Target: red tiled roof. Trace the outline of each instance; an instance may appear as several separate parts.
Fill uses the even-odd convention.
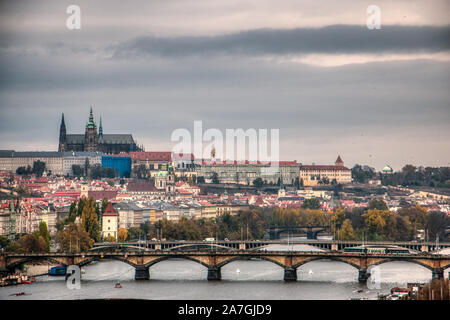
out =
[[[159,191],[154,185],[153,183],[145,181],[131,181],[133,182],[129,182],[127,186],[127,191],[132,192],[155,192]]]
[[[118,216],[118,213],[116,213],[113,206],[111,202],[108,202],[108,204],[106,208],[104,214],[103,212],[103,216]]]
[[[115,190],[110,190],[96,191],[92,190],[94,191],[88,191],[88,198],[93,197],[95,201],[99,200],[103,200],[105,198],[109,200],[114,199],[115,199],[117,195],[117,191]]]
[[[326,165],[302,165],[300,168],[300,170],[337,170],[351,170],[344,166]]]
[[[251,165],[272,165],[270,164],[277,165],[290,165],[295,166],[299,164],[295,161],[281,161],[275,162],[277,161],[271,162],[252,161],[246,160],[242,161],[238,161],[234,160],[235,161],[202,161],[203,166],[204,165],[236,165],[240,164]]]

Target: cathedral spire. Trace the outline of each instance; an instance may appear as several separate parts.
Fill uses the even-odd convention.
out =
[[[89,120],[87,124],[86,123],[86,128],[93,129],[97,128],[96,127],[93,117],[93,114],[92,107],[91,105],[90,111]]]
[[[102,123],[102,119],[100,116],[99,131],[99,136],[103,136],[103,130]]]
[[[60,126],[59,141],[58,151],[61,152],[65,151],[66,141],[66,127],[64,117],[64,113],[62,113],[62,117]]]

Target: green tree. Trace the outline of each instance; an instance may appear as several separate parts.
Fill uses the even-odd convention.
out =
[[[0,249],[5,248],[6,248],[10,245],[11,241],[5,236],[0,236]]]
[[[46,243],[47,247],[47,253],[50,249],[50,238],[51,240],[50,234],[47,227],[47,223],[45,221],[41,221],[39,225],[39,228],[38,235],[42,237]]]
[[[83,168],[79,165],[74,164],[73,166],[72,164],[72,172],[73,176],[77,177],[81,177],[82,176],[84,172],[83,173]]]
[[[215,184],[219,184],[220,182],[218,178],[218,176],[217,172],[213,172],[211,179],[212,179],[212,183]]]
[[[41,177],[46,168],[46,163],[39,160],[33,162],[33,166],[32,173],[34,173],[37,177]]]
[[[302,204],[302,208],[308,209],[312,209],[312,210],[316,209],[320,209],[321,207],[320,202],[318,198],[313,198],[309,199],[305,199]]]
[[[428,235],[429,240],[435,241],[439,235],[439,239],[445,239],[445,231],[450,225],[450,217],[444,213],[439,211],[431,211],[427,217],[426,228]]]
[[[368,207],[371,211],[373,209],[384,210],[389,210],[387,204],[381,199],[373,199],[369,201]]]
[[[254,180],[253,181],[253,185],[257,188],[259,188],[263,186],[264,182],[262,179],[262,178],[259,177]]]
[[[102,215],[105,211],[108,205],[108,199],[106,198],[105,197],[102,201],[101,210]]]
[[[146,234],[141,228],[137,227],[132,227],[128,229],[129,236],[131,239],[135,239],[144,238]]]
[[[77,207],[76,202],[72,202],[69,211],[69,217],[68,215],[67,223],[71,223],[75,222],[77,215]]]

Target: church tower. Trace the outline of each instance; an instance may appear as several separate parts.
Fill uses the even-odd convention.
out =
[[[67,142],[66,131],[66,127],[64,117],[64,113],[62,113],[62,118],[60,126],[59,141],[58,153],[59,152],[63,152],[67,150]]]
[[[335,162],[335,166],[343,166],[344,164],[344,163],[341,158],[339,154],[338,157]]]
[[[98,151],[98,142],[97,127],[93,119],[93,115],[92,108],[91,106],[90,112],[89,121],[87,122],[85,132],[85,136],[84,151],[89,152],[93,152]]]

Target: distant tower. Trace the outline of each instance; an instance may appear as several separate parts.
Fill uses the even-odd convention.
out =
[[[99,132],[99,138],[102,137],[103,137],[103,133],[102,120],[100,116]]]
[[[286,193],[285,188],[284,190],[283,178],[281,174],[280,175],[280,186],[278,192],[278,197],[285,197]]]
[[[92,108],[91,106],[89,120],[86,125],[85,134],[85,138],[84,151],[91,152],[99,151],[98,150],[98,142],[97,127],[93,119],[93,115]]]
[[[106,152],[106,149],[104,145],[103,133],[102,120],[100,116],[99,128],[98,141],[98,150],[96,151]]]
[[[64,117],[64,113],[62,113],[62,118],[60,127],[59,142],[58,152],[62,152],[66,151],[67,147],[66,128]]]
[[[88,194],[89,188],[87,183],[83,181],[83,183],[81,185],[81,190],[80,197],[82,198],[86,198],[86,199],[88,198]]]
[[[341,158],[339,154],[338,157],[335,162],[335,165],[338,166],[344,166],[344,163]]]

